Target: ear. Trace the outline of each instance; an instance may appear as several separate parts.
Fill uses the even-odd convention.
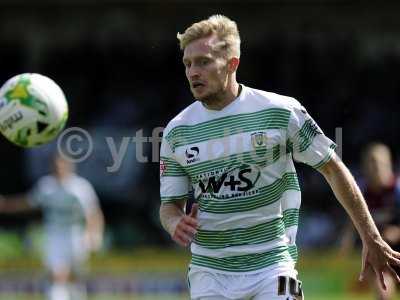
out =
[[[236,71],[239,65],[240,61],[241,60],[237,57],[231,57],[233,58],[229,59],[228,64],[228,71],[231,73],[237,72]]]

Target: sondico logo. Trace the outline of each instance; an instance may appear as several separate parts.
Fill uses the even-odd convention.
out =
[[[190,164],[200,160],[199,155],[199,148],[197,147],[193,147],[186,149],[185,154],[185,155],[187,159],[187,164]]]
[[[202,193],[210,192],[217,193],[221,190],[222,186],[226,187],[230,186],[230,191],[236,191],[245,192],[251,189],[254,185],[252,181],[245,175],[247,174],[251,174],[252,170],[248,168],[247,169],[243,169],[238,172],[237,177],[233,175],[228,176],[228,173],[224,173],[219,177],[213,176],[208,179],[207,185],[200,179],[199,186],[201,189]]]
[[[14,124],[20,121],[23,117],[23,115],[21,111],[18,111],[14,113],[6,119],[0,123],[0,129],[1,131],[5,131],[7,129],[12,129]]]

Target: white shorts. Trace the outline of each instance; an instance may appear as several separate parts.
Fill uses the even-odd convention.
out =
[[[200,268],[195,266],[190,266],[188,273],[188,283],[190,291],[191,300],[272,300],[298,300],[303,299],[303,295],[301,287],[301,282],[297,280],[297,272],[294,270],[291,271],[280,267],[274,269],[270,269],[256,273],[246,274],[228,274],[216,272],[213,270]]]
[[[82,264],[87,258],[88,252],[83,243],[83,234],[81,228],[74,228],[62,231],[58,229],[48,229],[46,233],[45,256],[45,260],[46,266],[53,274],[63,270],[69,270],[73,272],[79,272]]]

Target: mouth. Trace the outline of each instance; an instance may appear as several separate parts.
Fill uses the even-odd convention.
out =
[[[206,85],[200,82],[195,82],[193,83],[192,84],[192,88],[196,90],[196,89],[201,88],[205,86]]]

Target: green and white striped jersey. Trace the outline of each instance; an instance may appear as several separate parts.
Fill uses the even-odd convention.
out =
[[[199,205],[199,230],[191,246],[193,265],[228,273],[235,272],[252,273],[276,264],[286,264],[294,266],[297,256],[297,249],[295,243],[301,198],[300,190],[293,159],[316,168],[323,166],[333,154],[335,145],[322,131],[298,101],[292,98],[243,86],[238,98],[220,111],[207,110],[198,100],[192,104],[171,120],[164,132],[161,148],[160,167],[160,193],[162,202],[170,202],[186,199],[191,188]]]
[[[48,229],[57,229],[66,232],[75,226],[83,226],[85,221],[85,216],[89,215],[94,211],[100,208],[97,195],[91,184],[85,179],[75,174],[71,174],[61,182],[56,179],[53,175],[49,175],[41,177],[30,192],[28,198],[31,206],[41,208],[43,211],[45,227]]]

